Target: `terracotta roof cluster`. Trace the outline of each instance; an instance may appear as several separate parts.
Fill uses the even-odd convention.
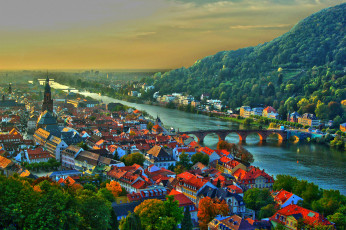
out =
[[[174,200],[178,201],[179,205],[179,207],[192,206],[194,206],[194,210],[189,210],[192,211],[197,211],[197,209],[195,205],[187,196],[180,192],[174,189],[168,194],[174,196]]]
[[[267,107],[262,111],[266,111],[268,113],[272,113],[270,112],[276,113],[276,111],[273,107],[269,106]]]
[[[289,192],[285,190],[281,189],[274,197],[274,201],[279,204],[280,204],[280,205],[285,203],[292,195],[293,197],[293,193]]]
[[[58,183],[62,185],[68,185],[66,184],[71,185],[72,185],[76,183],[76,181],[72,178],[69,176],[65,178],[66,179],[60,178],[58,181]]]
[[[27,152],[29,160],[39,159],[48,158],[53,158],[48,151],[45,150],[41,147],[39,147],[35,149],[28,149]]]
[[[297,219],[302,218],[304,219],[304,223],[315,226],[318,225],[332,225],[332,223],[330,222],[320,214],[317,212],[312,211],[299,206],[294,204],[290,204],[276,212],[270,219],[270,220],[283,224],[285,224],[284,219],[289,216],[293,216],[297,218]]]
[[[261,176],[262,176],[267,179],[267,183],[273,183],[274,181],[273,177],[272,177],[262,170],[261,170],[258,168],[251,166],[249,171],[242,177],[241,182],[244,184],[253,184],[255,179]]]
[[[180,185],[183,186],[188,185],[193,187],[195,189],[193,190],[198,190],[200,188],[206,183],[209,181],[205,179],[192,174],[189,172],[184,172],[176,176],[178,180]]]
[[[0,169],[4,169],[9,166],[13,164],[13,162],[9,159],[6,158],[0,155]]]
[[[117,181],[125,183],[137,189],[143,189],[147,187],[152,184],[152,183],[149,178],[147,178],[143,172],[144,171],[141,167],[140,165],[135,164],[131,166],[120,167],[114,166],[107,174],[107,176],[113,178]]]

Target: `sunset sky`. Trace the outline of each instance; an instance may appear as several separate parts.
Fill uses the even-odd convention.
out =
[[[183,0],[12,0],[0,2],[0,69],[138,69],[187,67],[199,59],[223,50],[230,50],[259,44],[268,41],[285,33],[300,20],[324,8],[346,2],[338,0]]]

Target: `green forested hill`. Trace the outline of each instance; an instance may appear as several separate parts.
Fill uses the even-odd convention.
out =
[[[346,98],[346,78],[344,70],[346,61],[345,18],[346,3],[318,12],[301,21],[288,32],[270,42],[253,47],[244,48],[234,51],[223,51],[199,60],[192,66],[188,68],[182,68],[170,71],[163,74],[157,73],[152,77],[143,79],[149,83],[153,83],[161,94],[176,92],[187,93],[198,97],[203,93],[209,93],[212,98],[219,98],[227,105],[234,108],[244,105],[256,106],[261,105],[273,105],[284,117],[287,111],[299,110],[299,112],[315,112],[318,107],[322,106],[317,113],[322,119],[333,119],[338,115],[343,116],[343,111],[340,102]],[[330,102],[336,102],[338,107],[335,113],[326,112]]]

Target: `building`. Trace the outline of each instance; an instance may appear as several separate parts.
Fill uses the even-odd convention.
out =
[[[145,189],[152,184],[144,172],[144,169],[139,165],[135,164],[131,166],[129,166],[119,167],[115,166],[108,172],[107,173],[107,179],[114,180],[120,183],[121,187],[122,187],[129,193],[137,193]]]
[[[9,132],[7,133],[0,133],[0,144],[3,144],[4,147],[14,147],[18,145],[23,143],[23,137],[19,131],[14,128]]]
[[[41,147],[37,147],[36,149],[27,149],[25,152],[25,156],[27,160],[30,164],[33,163],[48,162],[49,160],[54,158],[49,152],[45,150]]]
[[[154,147],[147,151],[146,155],[145,153],[145,158],[144,167],[146,168],[150,166],[150,165],[154,165],[160,168],[163,168],[168,169],[169,166],[174,166],[176,162],[171,155],[168,154],[163,147],[156,145]]]
[[[44,146],[47,141],[51,135],[50,134],[49,132],[41,128],[40,128],[36,130],[33,136],[34,142],[38,145]]]
[[[65,180],[68,177],[79,177],[83,175],[83,173],[79,171],[75,170],[66,170],[62,171],[57,171],[53,172],[48,176],[55,181],[59,181],[61,178]]]
[[[252,115],[252,111],[250,106],[242,106],[240,109],[240,116],[244,118],[247,118],[251,116]]]
[[[10,176],[12,174],[11,171],[12,167],[15,165],[14,162],[9,159],[4,157],[0,155],[0,174],[7,176]]]
[[[273,177],[269,175],[263,170],[261,170],[258,168],[251,166],[249,171],[242,177],[238,181],[242,187],[246,190],[251,188],[255,188],[264,189],[264,188],[268,189],[272,189],[272,188],[274,181]]]
[[[320,125],[320,120],[318,120],[318,118],[313,114],[306,113],[304,114],[300,117],[298,119],[298,123],[303,125],[305,126],[316,127]]]
[[[287,121],[297,123],[298,122],[298,118],[301,116],[296,112],[292,112],[294,113],[288,114],[287,119]]]
[[[277,112],[273,107],[269,106],[267,107],[263,110],[262,115],[264,117],[270,117],[267,115],[272,114],[277,114]]]
[[[173,149],[173,158],[177,161],[179,161],[179,156],[183,153],[187,154],[191,160],[192,155],[193,155],[196,153],[196,149],[191,147],[190,148],[188,147],[177,147]]]
[[[342,132],[346,132],[346,123],[342,123],[344,124],[340,124],[340,129]]]
[[[85,150],[81,149],[83,148],[73,145],[71,145],[66,148],[66,149],[61,152],[61,160],[62,166],[69,168],[74,169],[75,165],[75,159],[80,152]]]
[[[177,174],[177,179],[176,190],[182,193],[188,197],[197,207],[198,205],[198,199],[197,195],[200,190],[207,184],[213,187],[214,187],[208,180],[201,177],[199,177],[188,172],[185,172],[178,175]]]
[[[297,204],[300,200],[304,200],[302,198],[292,193],[282,189],[281,190],[277,192],[273,192],[272,195],[274,199],[275,202],[282,208],[283,208],[291,204]]]
[[[175,201],[178,201],[180,207],[184,208],[184,212],[187,208],[189,210],[191,217],[192,222],[194,226],[197,226],[198,224],[198,218],[197,216],[198,210],[196,206],[187,196],[182,193],[177,191],[178,190],[173,189],[169,194],[171,196],[173,196]]]
[[[45,84],[44,98],[42,106],[42,112],[48,111],[49,113],[53,113],[53,101],[51,97],[51,88],[49,84],[49,80],[48,76],[47,76]]]
[[[227,217],[221,216],[216,216],[208,225],[208,230],[253,230],[257,228],[253,226],[247,221],[247,220],[237,215],[233,215],[231,216],[225,216]]]
[[[59,138],[55,136],[52,136],[46,141],[45,146],[48,152],[54,156],[56,156],[55,157],[57,161],[61,161],[61,151],[62,151],[68,147],[68,146],[64,141]]]
[[[198,199],[197,200],[198,203],[204,197],[216,198],[220,200],[225,200],[225,201],[229,208],[229,212],[230,214],[234,214],[243,215],[246,211],[245,202],[244,204],[243,197],[240,195],[235,193],[231,193],[228,189],[229,188],[218,188],[214,186],[204,186],[197,194]]]
[[[258,116],[262,116],[263,110],[265,110],[261,107],[255,107],[257,108],[253,108],[251,112],[251,115]]]
[[[276,212],[270,219],[271,222],[274,228],[279,224],[280,224],[284,225],[287,229],[296,230],[301,228],[299,227],[298,226],[298,222],[301,218],[302,219],[304,224],[310,225],[313,227],[320,225],[326,226],[330,226],[334,225],[330,222],[320,214],[316,212],[306,209],[294,204],[290,204]]]

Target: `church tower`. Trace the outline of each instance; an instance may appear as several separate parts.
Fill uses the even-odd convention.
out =
[[[8,93],[11,94],[12,94],[12,88],[11,83],[9,84]]]
[[[53,101],[51,97],[51,89],[49,83],[49,79],[47,75],[45,86],[44,97],[44,98],[42,106],[42,112],[46,111],[46,109],[49,113],[53,114]]]

